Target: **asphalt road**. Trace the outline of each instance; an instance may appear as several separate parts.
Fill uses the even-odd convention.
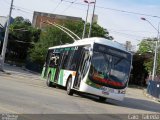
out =
[[[31,73],[18,69],[11,69],[11,70],[7,72],[12,74],[6,74],[0,73],[0,113],[26,114],[141,114],[160,113],[160,103],[157,103],[153,101],[148,98],[143,94],[143,90],[139,89],[128,88],[126,96],[124,101],[118,101],[109,99],[105,102],[103,103],[99,102],[97,98],[95,97],[90,96],[86,95],[80,95],[74,94],[74,96],[68,96],[65,90],[61,88],[51,88],[47,87],[44,80],[41,80],[40,75]]]

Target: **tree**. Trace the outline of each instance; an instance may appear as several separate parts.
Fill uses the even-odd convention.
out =
[[[74,41],[65,33],[58,29],[53,26],[50,26],[41,32],[40,39],[30,51],[30,59],[34,62],[41,64],[43,64],[47,53],[47,49],[52,46],[55,46],[64,44],[69,43],[73,43]],[[66,21],[63,25],[67,28],[74,32],[75,33],[81,38],[83,31],[84,23],[82,22],[76,22]],[[98,25],[99,24],[94,23],[92,29],[91,37],[105,37],[109,35],[109,32],[105,29]],[[87,30],[85,31],[90,31],[89,30],[89,24],[87,24]],[[86,34],[86,37],[89,37],[87,36],[88,32]]]
[[[38,41],[40,34],[41,31],[38,29],[36,29],[31,26],[31,22],[27,19],[25,19],[22,17],[17,17],[13,20],[15,21],[10,25],[9,42],[8,40],[7,53],[6,58],[9,60],[13,61],[24,62],[26,58],[28,51],[29,48],[33,46],[34,43]]]
[[[145,53],[152,52],[153,54],[154,50],[154,49],[156,38],[146,38],[148,39],[143,39],[139,45],[139,48],[138,53],[144,54]]]
[[[152,72],[153,66],[154,53],[155,49],[155,41],[158,39],[156,38],[149,38],[142,40],[139,46],[138,54],[140,54],[144,56],[145,57],[147,58],[145,60],[144,63],[145,68],[149,73]],[[156,73],[159,74],[160,74],[160,59],[157,58],[157,68]],[[158,57],[160,55],[159,51],[158,53]]]

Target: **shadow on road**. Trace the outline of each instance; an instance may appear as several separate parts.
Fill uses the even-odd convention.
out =
[[[136,109],[148,111],[153,112],[160,112],[160,104],[158,103],[146,100],[134,98],[125,97],[125,100],[120,103],[117,103],[118,106],[120,106],[128,108]]]
[[[98,102],[102,104],[108,104],[112,105],[117,106],[128,108],[140,110],[143,110],[153,112],[160,112],[160,104],[158,103],[153,102],[151,101],[134,98],[126,97],[125,98],[123,101],[119,101],[110,99],[108,99],[104,102],[99,101],[98,97],[91,95],[79,93],[75,93],[77,94],[73,97],[77,97],[86,98],[93,101]]]

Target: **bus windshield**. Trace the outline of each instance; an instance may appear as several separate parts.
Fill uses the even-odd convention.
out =
[[[93,54],[89,76],[89,77],[94,83],[108,87],[117,88],[125,88],[127,84],[129,77],[131,62],[131,60],[126,58],[122,56],[118,56],[114,54],[109,53],[105,53],[94,51]],[[124,53],[122,54],[126,54],[128,53]]]

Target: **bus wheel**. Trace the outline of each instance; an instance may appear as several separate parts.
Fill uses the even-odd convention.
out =
[[[106,98],[104,97],[99,96],[99,101],[104,102],[106,101]]]
[[[71,76],[68,80],[67,85],[67,94],[69,95],[73,95],[73,90],[71,88],[72,83],[72,79]]]
[[[51,79],[51,74],[49,72],[46,83],[48,87],[51,87],[52,86],[52,82],[50,81]]]

